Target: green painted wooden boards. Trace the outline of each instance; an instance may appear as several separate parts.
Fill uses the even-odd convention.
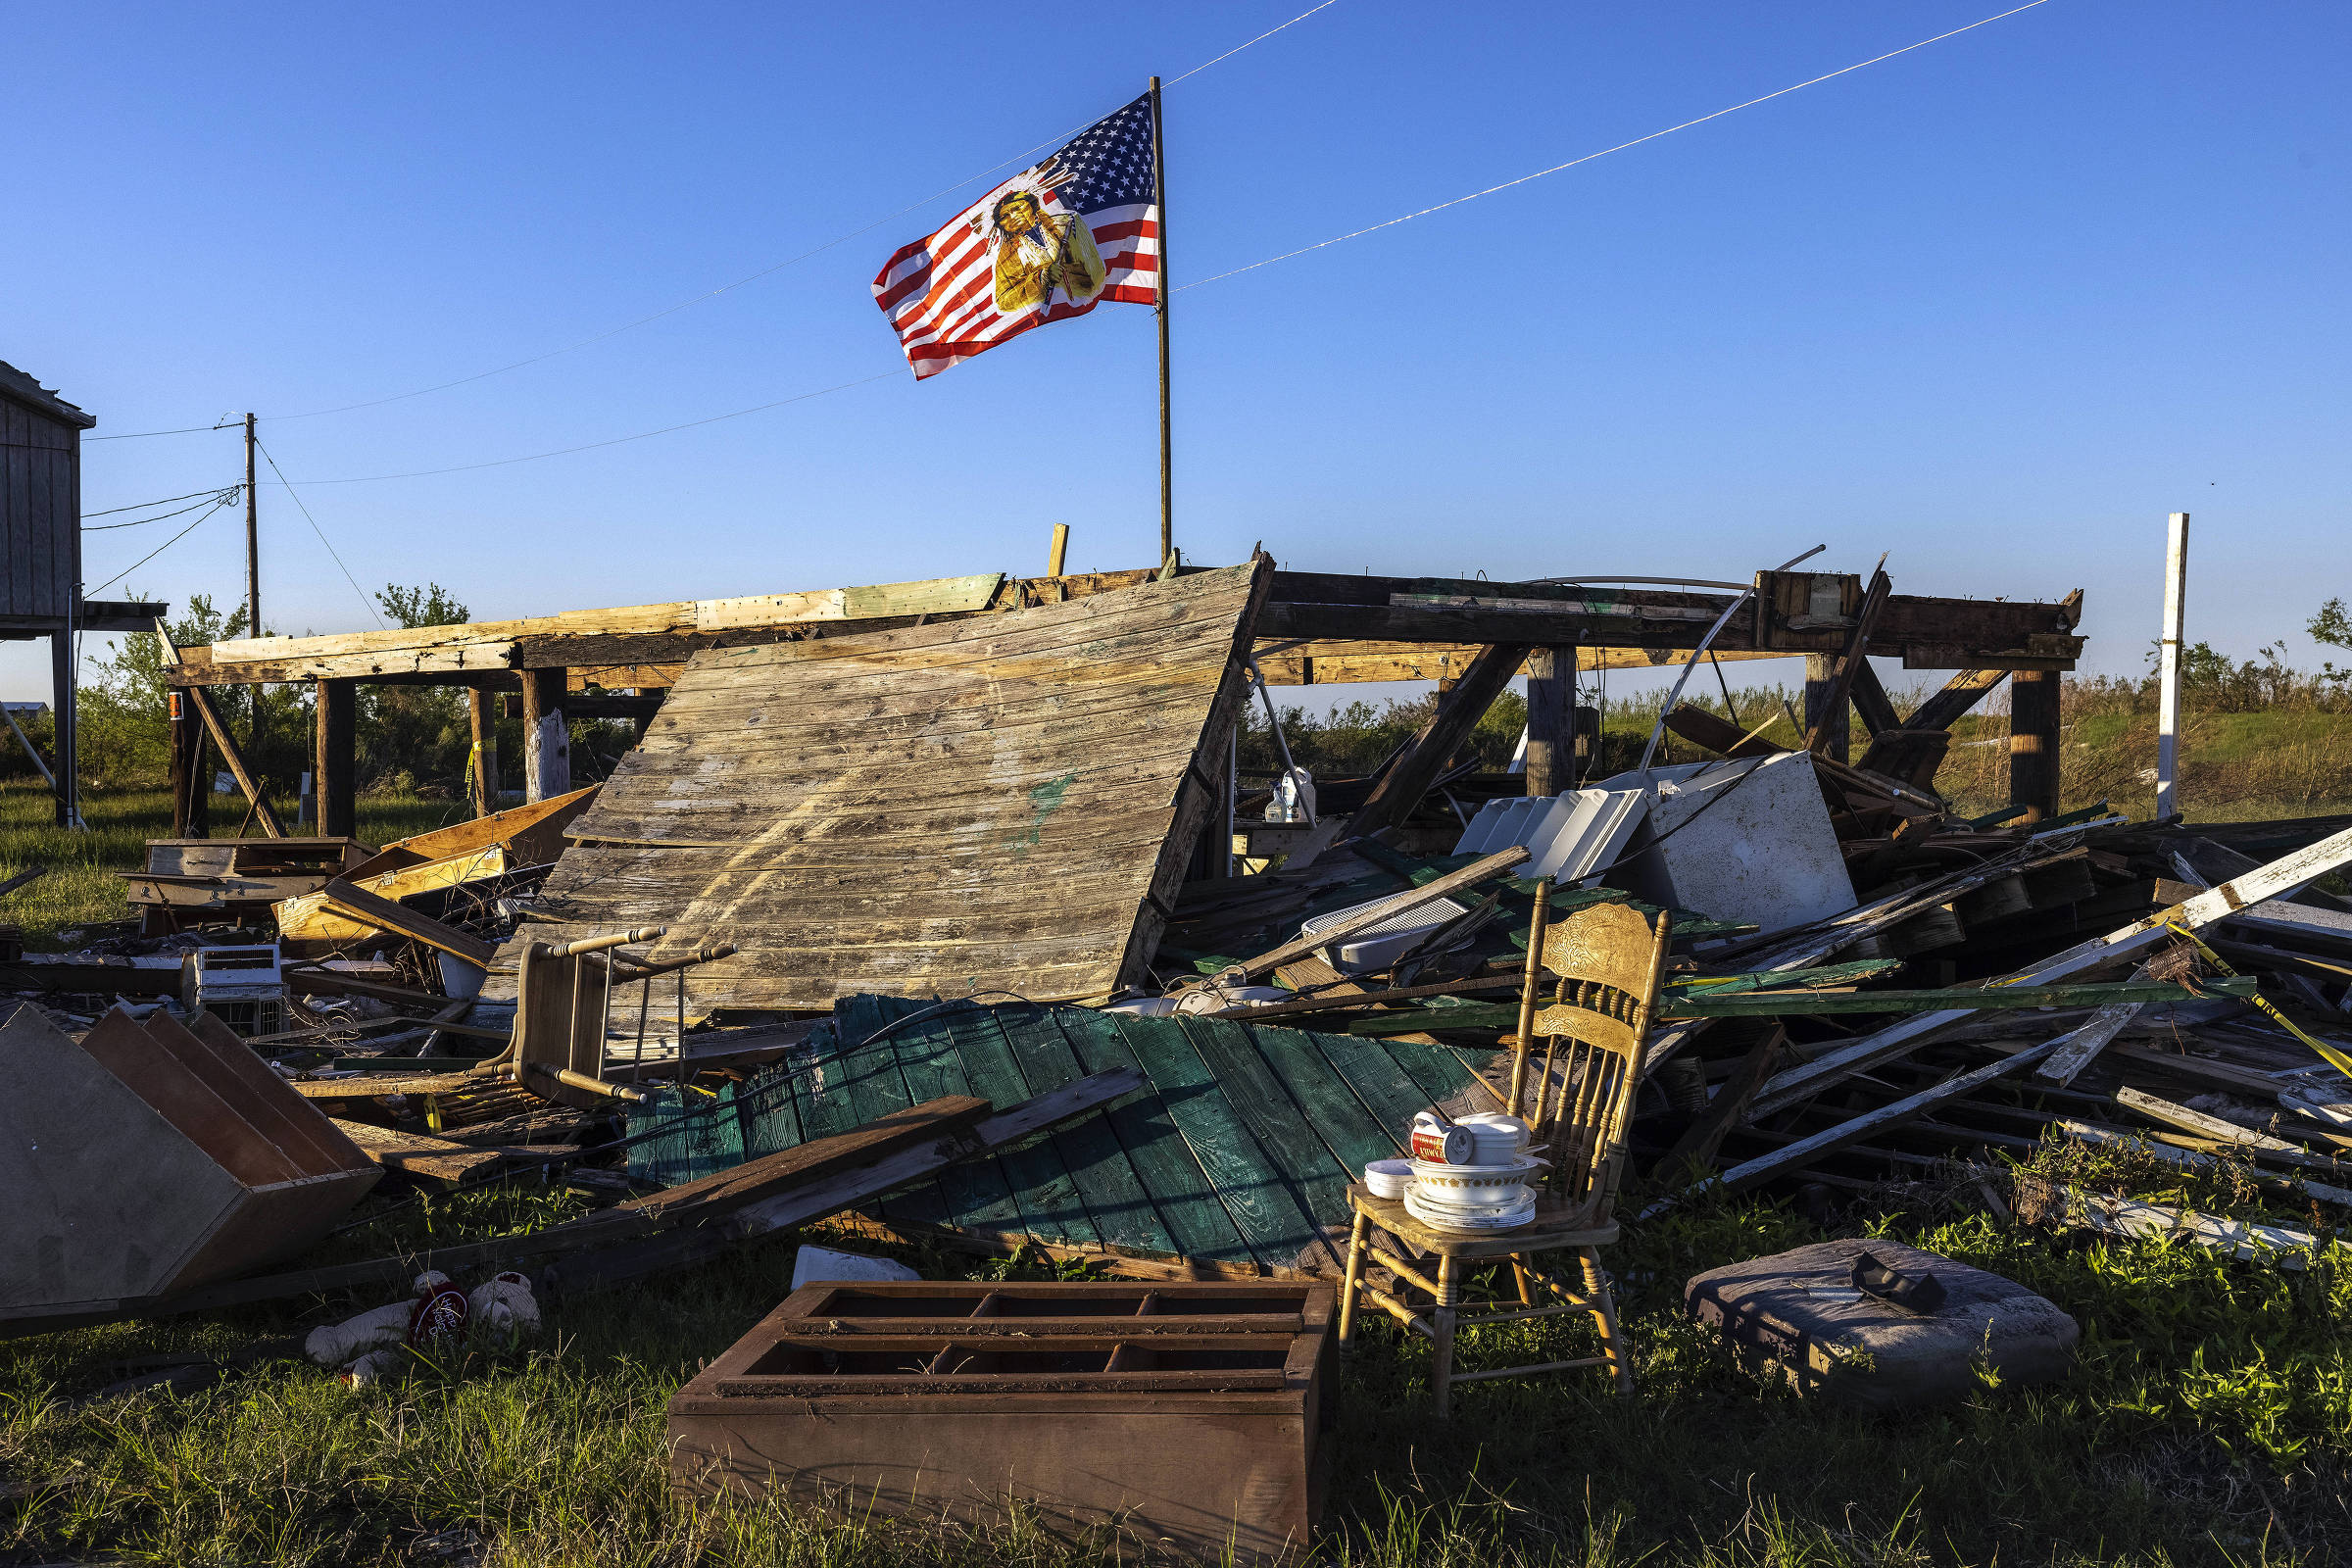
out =
[[[1070,1006],[943,1004],[861,995],[842,1002],[831,1024],[797,1054],[737,1086],[728,1115],[743,1157],[838,1131],[941,1094],[976,1094],[1004,1108],[1106,1067],[1137,1066],[1152,1080],[1152,1091],[1021,1149],[963,1166],[885,1200],[883,1217],[1224,1263],[1293,1267],[1309,1258],[1328,1260],[1331,1238],[1347,1223],[1344,1190],[1368,1160],[1399,1154],[1414,1111],[1472,1092],[1476,1080],[1456,1051],[1414,1042],[1364,1040],[1214,1018],[1141,1018]],[[704,1172],[726,1139],[672,1130],[632,1160],[632,1169],[666,1181]],[[633,1131],[663,1124],[678,1108],[669,1102],[631,1116]]]

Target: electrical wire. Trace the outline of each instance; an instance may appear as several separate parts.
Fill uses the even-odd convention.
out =
[[[1994,23],[2049,2],[2045,0],[2026,0],[2025,4],[1906,46],[1680,123],[1467,195],[1181,285],[1177,292],[1229,278],[1409,221],[1553,174],[1776,99]]]
[[[269,463],[279,483],[283,486],[348,581],[380,627],[388,626],[375,603],[363,590],[297,492],[283,474],[273,457],[256,434],[254,438],[255,446]],[[263,635],[263,628],[250,628],[249,634],[257,637]]]
[[[92,442],[154,437],[235,428],[243,421],[239,420],[219,423],[207,426],[197,426],[143,432],[131,432],[98,436],[85,436],[83,440]]]
[[[215,487],[206,491],[189,493],[184,495],[83,514],[83,518],[120,514],[123,512],[142,510],[147,507],[165,505],[177,501],[193,500],[199,497],[208,497],[218,494],[222,487]]]
[[[230,504],[232,498],[218,500],[212,508],[163,544],[110,578],[92,588],[81,590],[82,597],[87,598],[118,582],[181,540],[216,513]]]
[[[240,483],[218,490],[201,493],[205,498],[189,506],[152,516],[112,524],[91,525],[84,523],[81,527],[82,532],[108,531],[137,526],[181,515],[209,502],[216,506],[225,506],[233,503],[243,489]],[[89,515],[103,515],[109,514],[102,513]]]
[[[1322,0],[1322,2],[1236,47],[1163,83],[1163,88],[1174,85],[1288,28],[1338,2],[1338,0]]]

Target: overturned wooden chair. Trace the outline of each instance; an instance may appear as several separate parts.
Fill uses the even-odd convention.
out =
[[[1359,1298],[1434,1343],[1432,1381],[1438,1417],[1447,1417],[1452,1384],[1606,1365],[1621,1395],[1633,1390],[1632,1363],[1596,1249],[1617,1240],[1613,1208],[1624,1166],[1627,1130],[1642,1074],[1644,1045],[1671,937],[1669,916],[1661,912],[1653,924],[1622,904],[1599,905],[1544,929],[1544,902],[1539,898],[1520,1013],[1532,1022],[1517,1041],[1523,1071],[1514,1073],[1510,1108],[1531,1121],[1530,1148],[1552,1160],[1530,1224],[1488,1236],[1433,1230],[1396,1201],[1377,1197],[1359,1183],[1348,1190],[1353,1219],[1341,1309],[1339,1345],[1350,1347]],[[1581,1312],[1592,1315],[1603,1350],[1598,1356],[1458,1373],[1453,1370],[1454,1338],[1463,1327]],[[1465,1269],[1502,1258],[1512,1263],[1520,1305],[1462,1312]],[[1525,1067],[1540,1040],[1544,1050],[1532,1106],[1520,1110]],[[1574,1285],[1539,1265],[1538,1258],[1572,1252],[1581,1276]],[[1373,1261],[1396,1277],[1394,1294],[1365,1276]],[[1433,1278],[1407,1257],[1436,1260]]]

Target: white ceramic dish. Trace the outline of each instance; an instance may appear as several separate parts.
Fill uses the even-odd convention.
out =
[[[1399,1158],[1373,1160],[1363,1170],[1364,1185],[1376,1196],[1384,1199],[1396,1200],[1405,1197],[1413,1178],[1411,1161]]]
[[[1423,1201],[1417,1184],[1405,1194],[1403,1203],[1408,1212],[1432,1229],[1459,1233],[1496,1232],[1519,1228],[1533,1220],[1536,1206],[1534,1195],[1530,1193],[1523,1203],[1485,1213],[1470,1213],[1432,1205]]]

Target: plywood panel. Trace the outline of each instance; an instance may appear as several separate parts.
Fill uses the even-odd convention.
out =
[[[668,925],[657,958],[733,941],[739,956],[690,971],[690,1012],[725,1007],[823,1008],[858,992],[957,996],[999,986],[1041,1001],[1102,996],[1141,974],[1173,900],[1186,852],[1220,797],[1221,768],[1195,765],[1204,751],[1218,760],[1243,692],[1241,660],[1272,573],[1264,562],[965,621],[697,654],[682,672],[647,743],[629,754],[570,833],[575,841],[547,881],[539,911],[565,937],[642,924]]]

